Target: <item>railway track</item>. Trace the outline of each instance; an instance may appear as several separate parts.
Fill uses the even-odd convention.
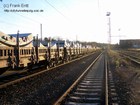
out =
[[[110,105],[114,104],[117,105],[118,101],[117,92],[116,94],[115,87],[112,76],[111,71],[108,71],[107,64],[107,62],[104,54],[102,54],[97,58],[96,58],[83,74],[79,77],[69,89],[53,104],[56,105],[90,105],[107,105],[111,104]]]
[[[128,50],[127,52],[119,52],[121,55],[127,58],[137,64],[140,65],[140,58],[135,56],[131,54],[130,55]]]

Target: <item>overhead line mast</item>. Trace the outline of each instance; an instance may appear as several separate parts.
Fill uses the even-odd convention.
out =
[[[108,26],[108,30],[109,40],[108,41],[110,46],[111,42],[111,19],[110,18],[111,12],[107,12],[106,16],[108,17],[108,24],[107,22]]]

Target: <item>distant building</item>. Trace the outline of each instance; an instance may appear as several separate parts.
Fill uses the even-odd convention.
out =
[[[130,39],[126,40],[120,40],[120,47],[123,48],[140,48],[140,39]]]

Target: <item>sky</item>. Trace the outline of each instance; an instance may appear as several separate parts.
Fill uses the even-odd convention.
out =
[[[108,43],[109,39],[108,29],[108,18],[110,18],[106,16],[106,12],[110,12],[111,34],[111,43],[116,44],[114,43],[119,43],[120,38],[121,39],[140,39],[140,11],[139,13],[140,7],[140,1],[138,0],[0,0],[0,31],[7,34],[15,34],[19,30],[20,33],[32,33],[35,37],[38,33],[39,37],[41,37],[40,26],[41,23],[42,25],[42,34],[43,38],[46,37],[50,37],[68,39],[72,41],[78,40],[79,41],[87,41],[93,42]],[[24,11],[19,11],[19,10],[23,10]]]

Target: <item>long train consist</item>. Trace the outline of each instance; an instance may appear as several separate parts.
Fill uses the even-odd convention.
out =
[[[53,41],[49,42],[43,41],[38,41],[38,38],[34,39],[31,33],[23,34],[19,34],[19,32],[16,34],[12,34],[8,35],[1,32],[0,33],[0,74],[1,74],[10,68],[13,69],[18,69],[23,67],[27,67],[31,68],[33,65],[38,64],[44,64],[46,67],[53,66],[56,64],[70,60],[74,57],[85,54],[90,53],[96,50],[95,48],[82,46],[78,43],[69,42],[67,43],[64,41]]]

